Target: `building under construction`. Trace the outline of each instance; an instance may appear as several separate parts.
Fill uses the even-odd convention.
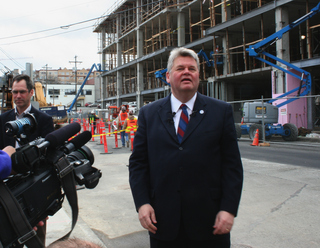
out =
[[[252,99],[271,98],[287,91],[291,83],[296,83],[293,79],[280,70],[249,56],[247,48],[271,35],[307,13],[318,4],[318,0],[198,0],[191,1],[181,0],[162,1],[153,0],[119,0],[97,23],[94,32],[99,33],[99,51],[102,61],[102,84],[101,100],[105,107],[106,103],[120,105],[124,102],[136,101],[139,109],[145,103],[162,98],[170,93],[170,87],[154,73],[165,69],[170,51],[174,48],[182,46],[192,49],[200,56],[200,80],[199,93],[230,102],[237,102],[233,104],[236,122],[240,122],[241,118],[242,101]],[[287,106],[285,110],[281,110],[281,116],[284,122],[290,122],[296,125],[311,128],[319,126],[320,110],[319,102],[320,86],[320,13],[290,31],[268,48],[268,52],[309,72],[312,76],[312,88],[308,98],[300,99],[292,103],[293,108]]]

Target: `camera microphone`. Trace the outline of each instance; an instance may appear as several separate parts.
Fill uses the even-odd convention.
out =
[[[69,143],[67,143],[64,147],[64,152],[68,154],[71,153],[71,152],[79,149],[89,141],[92,137],[92,135],[90,131],[85,131],[83,132],[75,137],[76,138],[71,139]]]
[[[64,144],[64,142],[68,140],[71,137],[80,132],[81,128],[80,124],[75,122],[74,123],[68,124],[68,125],[61,128],[46,135],[45,140],[46,141],[47,141],[50,143],[49,147],[54,148],[55,148]]]
[[[36,130],[37,126],[37,122],[33,114],[28,113],[26,114],[25,114],[23,118],[15,120],[16,121],[8,121],[7,124],[6,122],[4,127],[5,129],[5,133],[9,136],[18,136],[18,137],[25,132],[33,133]]]

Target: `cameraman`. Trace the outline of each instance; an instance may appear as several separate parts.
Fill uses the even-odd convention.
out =
[[[13,153],[15,152],[15,148],[11,146],[7,146],[2,150],[0,150],[0,180],[2,180],[6,178],[10,175],[12,167],[11,158],[10,158]]]
[[[15,108],[4,113],[0,115],[0,150],[9,145],[17,148],[21,145],[16,141],[14,137],[10,137],[5,134],[4,126],[8,121],[12,121],[23,118],[26,113],[30,113],[34,115],[35,119],[37,120],[38,126],[34,133],[31,134],[26,137],[26,140],[19,140],[26,144],[27,143],[34,140],[39,137],[45,137],[46,135],[54,130],[53,120],[52,117],[38,110],[31,105],[31,99],[34,93],[33,84],[29,76],[22,74],[14,77],[12,87],[12,94],[13,100],[15,104]]]
[[[12,94],[13,100],[15,104],[15,108],[4,113],[0,115],[0,150],[7,146],[12,146],[18,148],[20,145],[15,139],[14,137],[10,137],[5,134],[5,125],[8,121],[12,121],[23,118],[26,113],[30,113],[34,115],[34,116],[37,121],[38,125],[34,133],[28,135],[25,140],[20,139],[21,144],[26,144],[31,141],[35,140],[36,138],[41,137],[45,138],[46,135],[54,131],[53,121],[52,117],[43,112],[39,111],[31,105],[31,99],[34,93],[33,84],[29,76],[24,74],[14,76],[12,86]],[[38,228],[37,234],[41,241],[45,244],[46,225],[46,221],[43,219],[44,225],[40,228]]]

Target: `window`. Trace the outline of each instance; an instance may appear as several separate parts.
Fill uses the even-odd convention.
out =
[[[66,89],[65,91],[65,95],[75,95],[75,89]]]
[[[92,95],[92,90],[83,90],[83,94],[86,95]]]
[[[60,95],[60,89],[49,89],[48,92],[49,95],[58,95],[56,96]]]

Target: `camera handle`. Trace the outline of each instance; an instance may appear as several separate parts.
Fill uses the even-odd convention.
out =
[[[66,235],[58,240],[62,240],[69,237],[74,228],[78,218],[78,202],[74,176],[72,172],[73,171],[73,167],[65,156],[61,158],[54,164],[60,178],[62,186],[72,211],[72,225],[71,229]]]
[[[2,205],[18,238],[17,242],[19,246],[25,244],[29,247],[42,248],[43,244],[42,243],[29,223],[24,213],[19,204],[13,195],[8,187],[2,182],[0,182],[0,202]],[[0,247],[2,247],[1,242],[0,243]]]

